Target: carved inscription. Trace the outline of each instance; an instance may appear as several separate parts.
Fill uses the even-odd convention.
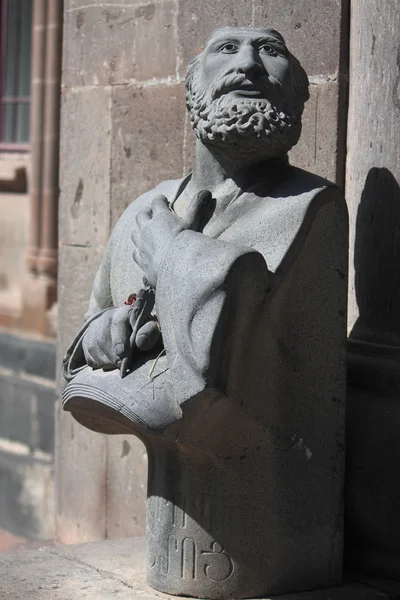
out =
[[[224,552],[222,545],[217,542],[213,542],[211,545],[211,551],[201,551],[201,553],[206,559],[204,566],[204,574],[210,579],[214,581],[221,582],[227,580],[232,574],[234,570],[233,560]]]
[[[218,525],[226,521],[227,515],[222,502],[204,494],[193,495],[179,492],[175,492],[173,498],[167,499],[156,494],[149,497],[148,502],[148,531],[153,534],[159,548],[159,528],[161,524],[171,532],[162,544],[163,552],[157,550],[155,554],[149,558],[149,569],[156,569],[161,575],[175,577],[188,581],[205,578],[215,582],[223,582],[234,574],[234,563],[221,544],[211,538],[209,541],[194,539],[191,532],[198,531],[199,525],[203,531],[218,532]]]
[[[219,543],[215,541],[212,542],[209,549],[201,549],[192,538],[186,537],[179,541],[175,535],[169,535],[167,542],[167,551],[165,556],[158,556],[150,558],[149,565],[150,570],[159,567],[161,574],[165,576],[174,574],[185,580],[195,580],[198,578],[205,577],[215,582],[222,582],[227,580],[234,572],[234,564],[232,560],[224,550],[223,546]]]

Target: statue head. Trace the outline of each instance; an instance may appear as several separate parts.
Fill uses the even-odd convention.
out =
[[[188,66],[186,78],[186,101],[195,135],[207,146],[225,146],[230,144],[254,153],[261,158],[270,158],[286,154],[298,141],[301,131],[301,119],[305,103],[309,97],[307,75],[297,59],[289,52],[280,33],[272,28],[226,28],[216,29],[207,42],[205,48]]]

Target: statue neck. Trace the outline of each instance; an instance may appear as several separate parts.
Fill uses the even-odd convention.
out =
[[[246,155],[242,157],[239,149],[230,145],[222,148],[218,147],[207,147],[201,141],[197,139],[196,150],[196,159],[190,186],[192,194],[203,189],[208,189],[214,196],[222,188],[229,188],[233,191],[235,190],[248,191],[262,177],[263,181],[267,182],[269,172],[272,181],[275,176],[278,165],[288,163],[287,153],[279,157],[260,161],[259,157]]]

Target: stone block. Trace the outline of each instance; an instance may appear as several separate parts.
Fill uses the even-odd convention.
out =
[[[110,112],[111,92],[109,88],[93,88],[78,90],[64,90],[62,97],[60,189],[59,236],[61,245],[95,246],[105,244],[108,239],[110,231],[109,225],[110,203],[111,117]]]
[[[292,164],[327,178],[332,181],[337,181],[341,165],[344,159],[344,154],[339,154],[340,150],[338,142],[338,128],[344,126],[343,122],[339,125],[337,118],[339,107],[339,84],[335,81],[322,84],[310,86],[310,99],[306,105],[303,117],[303,128],[301,137],[299,142],[291,152],[290,157]]]
[[[108,442],[107,465],[107,534],[109,538],[119,538],[129,536],[145,535],[146,521],[147,459],[147,453],[143,443],[133,436],[118,436],[109,437]]]
[[[106,536],[106,455],[107,441],[105,436],[93,433],[82,427],[69,416],[61,410],[61,404],[57,403],[56,413],[57,431],[57,446],[56,471],[58,495],[57,500],[57,536],[62,542],[69,543],[98,540]],[[59,354],[60,358],[64,355],[70,343],[82,325],[84,315],[86,311],[94,277],[102,257],[104,248],[61,247],[59,254],[59,304],[60,318],[59,341]]]
[[[350,62],[351,68],[347,148],[347,169],[346,194],[349,206],[351,247],[355,250],[350,262],[349,331],[357,323],[355,335],[379,343],[400,346],[399,305],[400,276],[399,272],[400,178],[399,125],[400,119],[400,50],[399,41],[400,15],[397,4],[372,0],[361,4],[353,3],[352,9]]]
[[[59,338],[59,356],[63,357],[72,340],[82,326],[84,315],[87,309],[94,278],[104,252],[104,247],[85,248],[65,246],[59,249],[59,313],[60,317]]]
[[[106,484],[107,478],[106,465],[107,441],[106,436],[91,432],[81,426],[69,415],[62,411],[60,402],[56,407],[57,433],[56,476],[57,497],[56,502],[56,537],[63,543],[69,544],[90,541],[100,540],[106,538],[106,499],[107,495]]]
[[[328,0],[319,0],[317,9],[315,0],[288,0],[284,2],[278,2],[271,0],[255,0],[254,23],[258,27],[270,23],[283,34],[290,50],[301,61],[309,76],[324,74],[334,76],[340,69],[342,46],[348,43],[348,32],[345,26],[349,0],[339,0],[335,2]]]
[[[125,83],[131,80],[146,80],[163,77],[175,77],[177,61],[176,36],[176,17],[175,0],[165,2],[117,4],[81,5],[66,10],[65,17],[65,34],[72,42],[64,53],[64,85],[69,86],[100,86]]]
[[[203,49],[205,41],[215,28],[223,26],[249,26],[252,24],[253,11],[253,2],[250,0],[244,0],[240,3],[229,0],[221,0],[217,2],[214,0],[202,0],[202,3],[195,0],[179,0],[178,24],[180,59],[179,72],[183,75],[190,60]]]
[[[183,154],[182,150],[184,135],[183,126],[185,114],[184,84],[175,85],[142,87],[132,86],[117,86],[113,88],[112,101],[112,197],[111,216],[112,226],[129,203],[143,193],[151,189],[158,183],[166,179],[180,178],[183,174]]]

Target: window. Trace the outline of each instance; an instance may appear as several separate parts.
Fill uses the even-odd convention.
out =
[[[1,48],[0,65],[0,149],[25,149],[29,143],[30,127],[30,98],[31,76],[32,0],[0,0],[1,6],[1,24],[0,44]]]

